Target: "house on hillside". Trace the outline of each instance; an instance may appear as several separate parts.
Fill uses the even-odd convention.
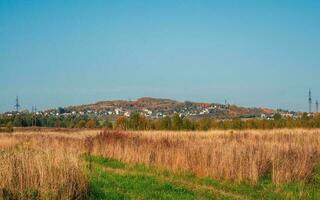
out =
[[[123,116],[130,117],[131,113],[132,112],[127,111],[123,114],[125,115]]]
[[[120,115],[122,112],[122,108],[116,108],[114,111],[116,115]]]

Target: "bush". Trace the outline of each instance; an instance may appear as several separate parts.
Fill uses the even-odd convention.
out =
[[[8,122],[6,125],[6,127],[0,128],[0,132],[12,133],[14,130],[12,124],[12,122]]]
[[[11,122],[8,122],[6,126],[6,131],[11,133],[12,131],[13,133],[13,126]]]

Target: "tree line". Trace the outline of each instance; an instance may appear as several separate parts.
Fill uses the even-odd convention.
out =
[[[166,117],[159,119],[148,119],[136,113],[128,117],[119,117],[114,124],[113,128],[124,130],[187,130],[226,130],[233,129],[237,130],[254,129],[265,129],[288,128],[320,128],[320,115],[309,116],[305,113],[299,118],[292,118],[288,117],[284,118],[279,114],[275,114],[272,120],[264,119],[257,119],[253,118],[244,120],[245,119],[236,118],[223,120],[219,119],[206,118],[196,119],[192,119],[185,117],[180,117],[177,113],[172,117]]]
[[[22,114],[11,116],[0,116],[0,127],[6,127],[11,130],[14,127],[30,127],[34,126],[41,127],[70,128],[105,128],[123,130],[203,130],[209,130],[213,129],[224,130],[233,129],[237,130],[250,129],[264,129],[287,128],[320,128],[320,115],[308,116],[307,113],[303,114],[301,118],[284,118],[279,114],[275,114],[273,120],[261,119],[249,119],[245,120],[238,118],[223,120],[219,120],[210,118],[192,119],[180,116],[177,114],[171,117],[166,117],[158,119],[149,119],[138,113],[134,113],[129,117],[121,116],[111,122],[106,118],[99,117],[79,116],[35,116],[31,114]]]
[[[35,115],[27,113],[20,113],[19,115],[9,116],[0,116],[0,127],[30,127],[34,126],[39,127],[43,127],[64,128],[111,128],[112,124],[106,119],[101,119],[97,117],[81,116],[45,116],[39,115],[35,117]]]

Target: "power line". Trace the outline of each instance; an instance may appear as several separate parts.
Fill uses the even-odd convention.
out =
[[[309,100],[308,98],[309,102],[309,113],[313,112],[312,111],[312,96],[311,89],[309,89]]]
[[[16,100],[16,104],[14,106],[16,109],[17,114],[19,111],[20,106],[21,107],[19,103],[19,99],[17,95]]]

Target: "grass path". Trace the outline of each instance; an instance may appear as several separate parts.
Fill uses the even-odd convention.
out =
[[[169,171],[143,165],[132,165],[109,159],[91,156],[85,158],[91,166],[90,174],[91,190],[91,199],[318,199],[320,190],[317,188],[311,188],[301,183],[293,183],[280,186],[276,186],[272,184],[270,177],[266,177],[255,186],[244,184],[240,184],[224,181],[218,181],[208,178],[200,178],[191,173],[184,172],[174,173]]]
[[[194,190],[199,192],[210,193],[211,193],[213,198],[216,194],[220,194],[217,196],[221,196],[226,198],[237,199],[246,199],[248,198],[244,196],[239,194],[223,191],[225,190],[218,189],[213,186],[198,184],[178,179],[171,178],[167,176],[162,176],[156,173],[146,172],[135,171],[127,169],[117,169],[99,164],[95,166],[97,166],[101,169],[107,173],[117,174],[121,175],[138,176],[144,176],[151,177],[158,181],[158,182],[162,184],[165,183],[169,183],[174,185],[175,186],[188,189],[189,190]]]

